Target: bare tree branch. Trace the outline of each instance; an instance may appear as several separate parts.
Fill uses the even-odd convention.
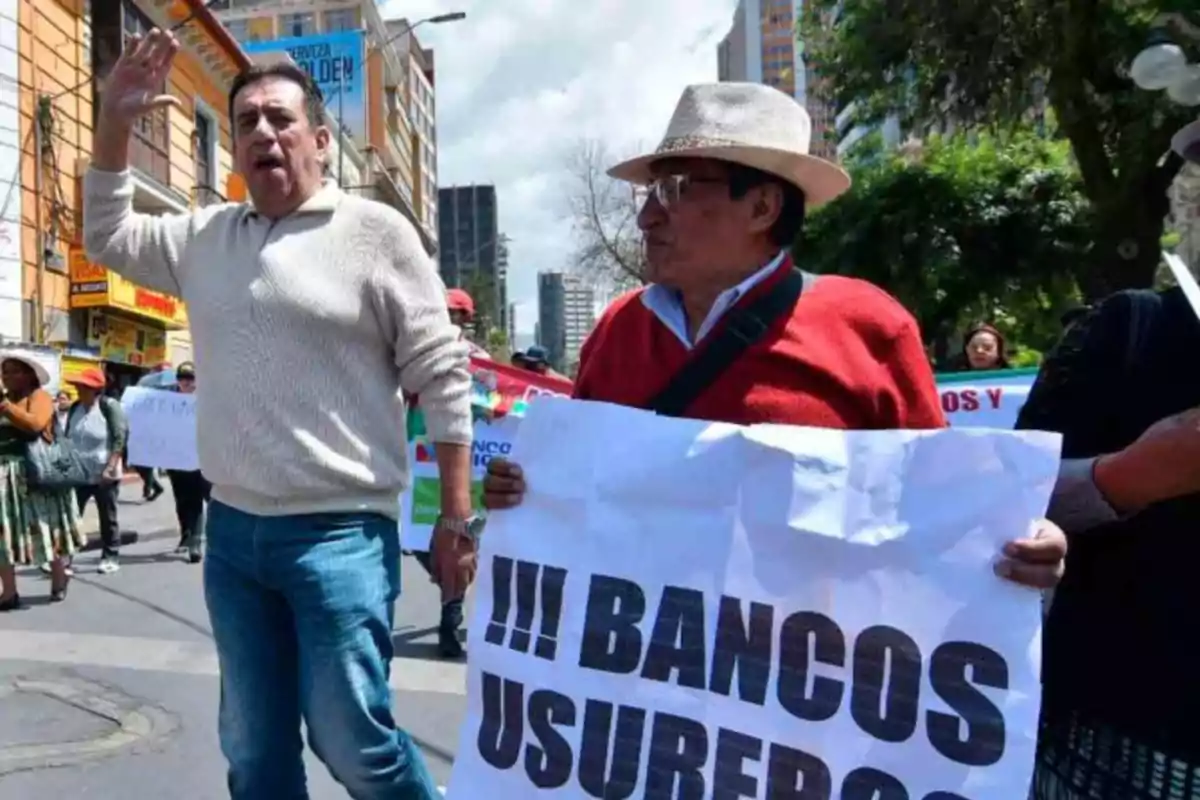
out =
[[[645,264],[640,231],[637,226],[638,205],[630,186],[607,176],[606,170],[619,160],[604,145],[592,140],[581,140],[567,159],[568,178],[565,193],[566,215],[571,222],[575,245],[572,255],[572,269],[609,289],[626,289],[645,283]]]

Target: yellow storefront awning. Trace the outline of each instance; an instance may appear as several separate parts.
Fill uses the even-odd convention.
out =
[[[185,304],[178,298],[137,285],[101,265],[90,262],[81,247],[73,246],[70,250],[70,307],[74,309],[107,307],[117,309],[130,315],[155,322],[167,328],[184,329],[188,327],[188,319]]]

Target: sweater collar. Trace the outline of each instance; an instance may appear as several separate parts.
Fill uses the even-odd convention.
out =
[[[336,182],[331,179],[325,179],[319,189],[288,216],[323,213],[330,213],[336,210],[341,198],[342,193]],[[248,214],[256,217],[260,216],[253,204],[253,200],[247,200]]]
[[[643,304],[690,350],[711,332],[728,312],[750,293],[764,283],[771,283],[770,279],[791,269],[790,252],[783,250],[769,262],[737,285],[726,290],[717,297],[706,319],[702,322],[695,343],[690,339],[688,322],[680,294],[676,291],[657,284],[647,287],[641,297]]]

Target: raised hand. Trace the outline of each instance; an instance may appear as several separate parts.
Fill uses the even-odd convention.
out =
[[[179,100],[171,95],[160,93],[179,47],[176,37],[171,33],[155,28],[144,39],[137,36],[131,38],[122,54],[106,79],[102,96],[101,117],[128,127],[138,118],[156,109],[171,105],[181,107]]]

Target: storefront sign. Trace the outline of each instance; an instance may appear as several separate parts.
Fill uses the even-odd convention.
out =
[[[89,261],[82,248],[72,247],[69,252],[70,304],[71,308],[84,308],[106,305],[108,296],[108,270]]]
[[[71,282],[70,303],[72,308],[111,307],[173,328],[187,328],[188,320],[185,305],[175,297],[142,287],[103,267],[89,261],[81,248],[73,247],[70,253],[70,278]]]
[[[98,311],[93,311],[89,320],[88,345],[96,349],[102,360],[136,366],[153,366],[168,360],[167,338],[164,330]]]

